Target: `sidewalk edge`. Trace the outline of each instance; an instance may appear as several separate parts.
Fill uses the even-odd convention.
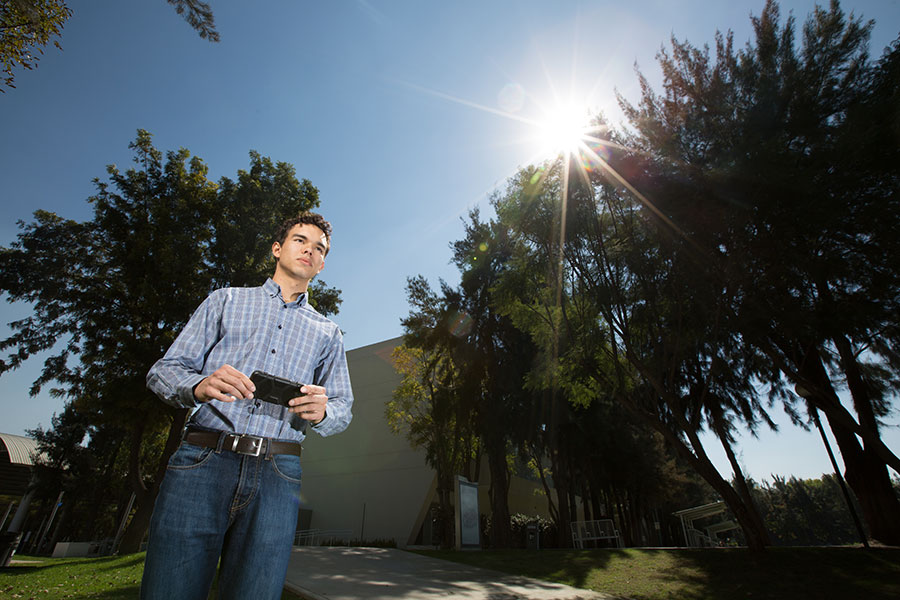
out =
[[[318,594],[300,586],[298,586],[287,581],[286,580],[283,587],[298,595],[305,600],[328,600],[329,597]]]

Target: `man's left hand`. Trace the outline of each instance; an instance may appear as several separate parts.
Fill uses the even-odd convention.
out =
[[[323,420],[326,414],[326,406],[328,398],[324,387],[313,385],[303,385],[300,391],[305,395],[294,398],[289,401],[290,411],[298,415],[303,419],[309,421],[312,425],[316,425]]]

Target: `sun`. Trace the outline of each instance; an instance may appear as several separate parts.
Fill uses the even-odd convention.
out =
[[[543,118],[537,122],[537,142],[540,154],[544,156],[570,155],[578,153],[593,129],[589,112],[584,106],[580,106],[574,103],[566,103],[544,110]]]

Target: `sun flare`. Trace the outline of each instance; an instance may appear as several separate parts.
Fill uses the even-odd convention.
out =
[[[577,153],[592,129],[588,109],[572,104],[564,104],[547,111],[544,117],[538,124],[538,144],[541,154],[548,156],[562,154],[569,155]]]

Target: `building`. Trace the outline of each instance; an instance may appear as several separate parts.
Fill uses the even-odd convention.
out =
[[[393,540],[401,547],[430,541],[430,513],[436,497],[436,474],[426,463],[424,450],[411,448],[406,438],[391,431],[385,416],[385,406],[401,379],[391,364],[391,352],[403,341],[400,337],[346,352],[355,399],[352,422],[346,431],[336,436],[323,438],[313,434],[304,442],[301,511],[298,528],[302,530],[311,529],[350,531],[353,539],[372,540]],[[547,517],[548,512],[546,497],[538,484],[514,476],[510,491],[510,512]],[[482,514],[489,510],[487,468],[482,468],[483,479],[479,484],[479,507]]]
[[[35,459],[39,455],[36,441],[31,438],[10,434],[0,433],[0,496],[4,500],[2,508],[3,517],[0,521],[0,566],[7,566],[21,538],[20,529],[27,513],[33,493],[29,488]],[[12,510],[19,498],[18,506],[14,515]]]
[[[18,530],[11,525],[9,520],[12,516],[12,509],[14,504],[25,496],[30,482],[35,458],[38,454],[37,443],[34,439],[16,435],[0,433],[0,495],[7,500],[1,508],[4,516],[0,521],[0,532],[9,529]],[[27,509],[27,503],[20,501],[23,511]]]

